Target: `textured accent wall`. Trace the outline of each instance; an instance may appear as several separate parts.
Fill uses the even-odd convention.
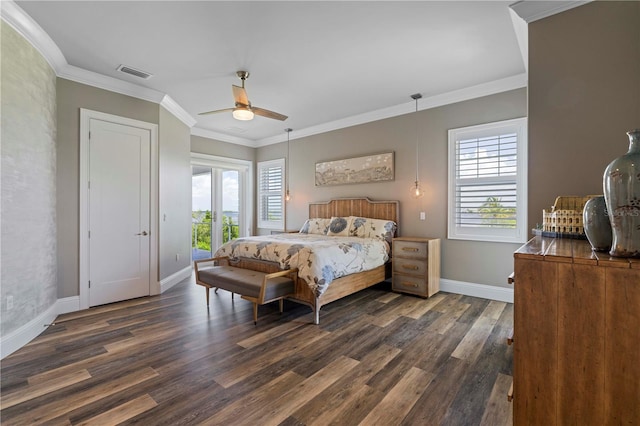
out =
[[[1,141],[1,309],[1,336],[3,337],[34,319],[54,305],[57,301],[56,194],[56,75],[42,55],[9,25],[0,20],[2,57],[1,66]],[[7,297],[13,297],[13,309],[7,310]]]

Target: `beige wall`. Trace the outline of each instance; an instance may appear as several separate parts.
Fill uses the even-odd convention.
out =
[[[298,229],[308,216],[308,203],[339,197],[366,196],[372,199],[391,199],[400,201],[400,234],[404,236],[442,237],[442,277],[452,280],[500,286],[506,285],[506,278],[512,271],[512,254],[519,244],[473,242],[447,240],[447,129],[526,116],[526,90],[521,89],[459,103],[396,117],[299,139],[295,139],[295,130],[291,133],[290,154],[290,189],[293,198],[287,207],[287,229]],[[321,187],[314,187],[315,162],[388,151],[395,152],[395,180],[391,182]],[[415,179],[415,133],[416,117],[419,122],[420,145],[419,176],[427,195],[419,200],[411,199],[409,190]],[[256,162],[286,157],[286,142],[257,149]],[[419,221],[420,211],[426,212],[426,221]]]
[[[193,135],[191,137],[191,152],[218,156],[223,157],[253,161],[255,160],[255,149],[250,147],[229,143]]]
[[[79,295],[79,175],[79,134],[80,108],[84,108],[157,124],[159,123],[159,106],[153,103],[60,78],[57,78],[57,121],[58,125],[57,142],[57,192],[58,196],[57,211],[58,261],[58,297],[61,298]]]
[[[164,279],[181,270],[190,266],[191,204],[191,194],[189,190],[191,186],[190,151],[190,128],[161,106],[159,112],[159,263],[159,274],[160,280]]]
[[[603,2],[597,1],[530,24],[529,30],[529,223],[531,228],[542,221],[542,209],[551,206],[558,195],[575,195],[602,194],[602,175],[609,162],[628,151],[628,139],[625,132],[640,127],[640,2]]]
[[[1,65],[1,184],[1,209],[0,298],[1,336],[4,337],[43,314],[55,304],[57,299],[56,272],[56,124],[56,75],[42,55],[4,21],[0,21],[2,58]],[[9,310],[7,304],[7,297],[13,297],[13,307]]]

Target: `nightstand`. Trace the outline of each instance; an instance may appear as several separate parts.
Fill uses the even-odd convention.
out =
[[[393,238],[392,253],[392,290],[416,295],[427,298],[439,291],[440,269],[440,239],[430,238],[404,237]]]

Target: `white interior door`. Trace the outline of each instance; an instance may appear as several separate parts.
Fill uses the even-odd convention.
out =
[[[88,210],[89,248],[89,306],[93,306],[150,295],[150,159],[151,139],[150,130],[94,119],[90,119],[90,124],[88,173],[89,177],[89,206]]]

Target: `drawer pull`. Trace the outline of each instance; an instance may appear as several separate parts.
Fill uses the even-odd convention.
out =
[[[403,263],[402,268],[412,270],[418,270],[419,268],[419,267],[415,265],[404,264]]]
[[[419,248],[411,247],[402,247],[402,250],[405,251],[415,252],[419,251]]]
[[[418,286],[418,284],[404,281],[405,282],[401,282],[402,285],[409,287],[413,287],[417,288]]]

